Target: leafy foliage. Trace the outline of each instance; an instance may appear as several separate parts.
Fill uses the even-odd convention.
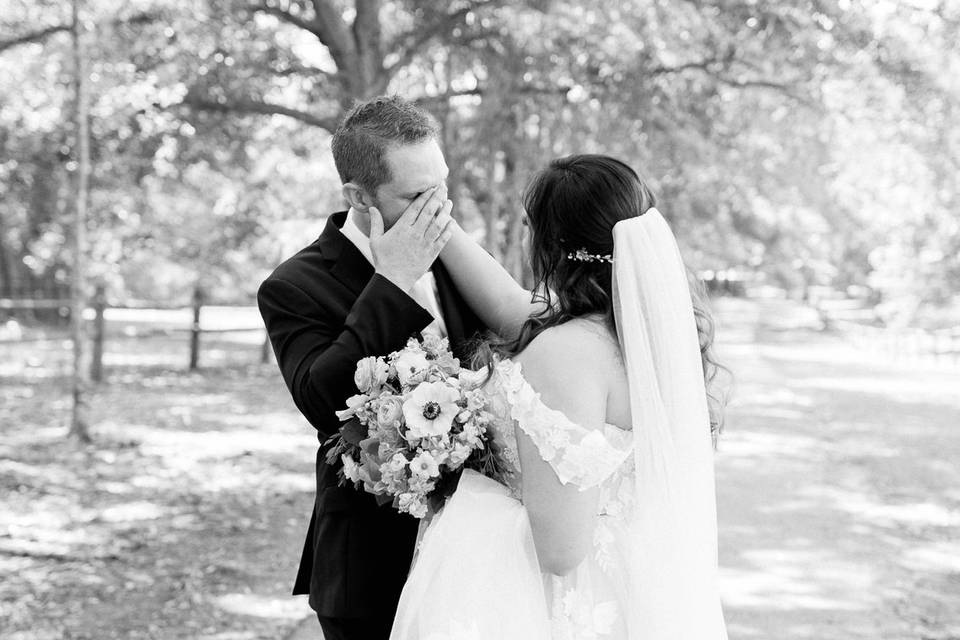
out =
[[[651,182],[697,269],[739,269],[788,287],[866,285],[888,305],[890,319],[910,319],[924,304],[945,305],[955,298],[960,271],[957,190],[960,9],[948,3],[875,0],[756,2],[748,0],[635,1],[467,0],[448,2],[385,0],[136,0],[117,12],[113,3],[91,0],[85,4],[96,36],[91,63],[94,148],[91,257],[118,296],[178,298],[200,280],[223,299],[248,296],[262,272],[318,234],[323,215],[339,206],[337,183],[327,149],[329,133],[352,100],[391,90],[420,100],[441,119],[458,215],[512,271],[523,273],[519,197],[529,176],[551,156],[600,150],[626,158]],[[69,50],[62,7],[55,3],[6,0],[14,7],[0,18],[0,154],[0,290],[67,278],[65,246],[74,155]]]

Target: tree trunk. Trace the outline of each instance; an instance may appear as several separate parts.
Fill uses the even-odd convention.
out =
[[[70,431],[70,435],[84,443],[91,441],[87,416],[87,369],[84,365],[84,320],[83,315],[86,305],[85,277],[86,225],[90,163],[89,140],[89,121],[85,62],[84,29],[80,16],[79,0],[72,0],[72,29],[75,70],[76,125],[77,139],[77,178],[75,218],[73,226],[74,236],[73,257],[74,261],[71,288],[72,309],[71,314],[73,353],[73,404]]]
[[[9,253],[3,237],[3,228],[0,224],[0,297],[12,297],[13,281],[12,270],[10,266]]]

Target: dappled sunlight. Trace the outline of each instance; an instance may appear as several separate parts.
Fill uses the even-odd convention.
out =
[[[297,620],[309,615],[311,611],[304,601],[285,596],[281,597],[249,593],[232,593],[215,597],[213,601],[215,605],[226,611],[237,615],[270,618]]]
[[[926,573],[934,573],[953,574],[955,583],[960,584],[960,540],[955,539],[951,541],[941,541],[924,544],[905,549],[902,553],[899,560],[904,567],[914,571]],[[958,585],[956,595],[960,598],[960,587]]]
[[[869,595],[871,586],[876,582],[876,577],[867,566],[845,561],[835,553],[821,550],[754,549],[741,554],[754,568],[750,570],[724,567],[721,573],[721,591],[725,603],[736,608],[756,608],[792,611],[804,609],[850,611],[864,611],[875,605],[876,596]]]
[[[281,454],[288,453],[299,453],[306,458],[310,456],[302,454],[311,443],[308,433],[278,433],[270,428],[270,422],[265,420],[261,429],[244,429],[191,431],[177,430],[146,425],[127,425],[105,424],[100,430],[105,433],[112,433],[136,440],[144,454],[157,456],[166,460],[171,466],[180,467],[194,465],[206,459],[221,459],[249,455],[253,452]],[[230,420],[224,419],[221,424],[229,424]],[[246,418],[239,421],[246,424]]]
[[[921,502],[905,504],[887,504],[878,502],[859,491],[848,490],[840,487],[819,486],[802,491],[833,509],[843,511],[877,525],[888,526],[903,526],[907,525],[935,527],[960,527],[960,509],[951,509],[929,502]]]
[[[771,406],[780,409],[784,407],[810,407],[814,405],[814,400],[812,396],[798,392],[789,388],[768,388],[759,389],[745,387],[739,389],[735,400],[731,402],[731,409],[751,408],[757,406]]]
[[[960,379],[953,380],[935,379],[893,379],[885,377],[854,377],[850,376],[834,377],[818,376],[820,377],[805,377],[795,382],[795,386],[801,388],[809,388],[834,392],[846,391],[880,396],[886,401],[922,404],[942,404],[947,406],[960,407]]]

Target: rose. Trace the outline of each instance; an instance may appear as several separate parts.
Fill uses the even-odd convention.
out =
[[[401,419],[403,415],[402,403],[401,399],[395,396],[387,396],[382,398],[377,411],[377,420],[378,426],[382,429],[396,429],[399,425]]]
[[[358,362],[354,377],[354,381],[358,389],[364,393],[371,393],[383,386],[386,382],[389,374],[389,366],[381,359],[373,356],[369,356],[362,359]]]
[[[450,353],[446,352],[441,354],[436,358],[435,363],[440,369],[442,371],[449,376],[454,376],[459,374],[460,370],[460,361]]]
[[[463,465],[472,452],[472,448],[468,445],[459,443],[454,445],[453,449],[450,451],[447,463],[451,468],[457,468]]]

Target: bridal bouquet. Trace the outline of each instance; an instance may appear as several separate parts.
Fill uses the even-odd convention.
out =
[[[472,468],[497,479],[502,470],[499,455],[487,430],[492,417],[488,410],[488,399],[481,390],[486,372],[463,369],[449,349],[447,340],[429,336],[421,342],[411,338],[403,349],[385,357],[368,357],[358,361],[354,381],[360,393],[348,399],[347,408],[337,414],[343,423],[338,433],[328,440],[327,462],[340,465],[341,484],[351,483],[377,496],[382,505],[392,501],[394,508],[420,518],[438,511],[455,489],[462,468]]]

